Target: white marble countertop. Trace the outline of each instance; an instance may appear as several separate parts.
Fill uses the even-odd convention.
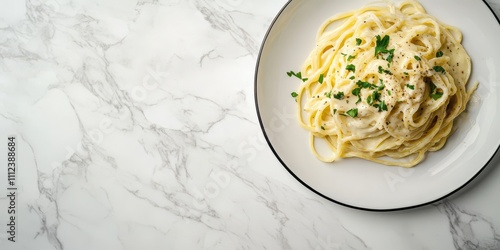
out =
[[[253,80],[255,64],[261,42],[271,22],[286,1],[200,0],[30,0],[4,2],[0,11],[0,152],[0,249],[35,249],[39,250],[82,249],[426,249],[500,249],[500,156],[495,158],[485,172],[463,191],[437,204],[399,212],[366,212],[343,207],[319,197],[300,184],[278,162],[266,143],[258,124],[253,97]],[[15,242],[9,241],[10,201],[7,179],[8,136],[16,136],[16,158]],[[500,0],[488,0],[494,10],[500,15]]]

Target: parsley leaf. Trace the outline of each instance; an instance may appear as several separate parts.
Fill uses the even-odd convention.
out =
[[[438,51],[436,54],[436,58],[437,56],[438,58],[443,56],[443,52],[442,51]]]
[[[291,95],[294,99],[295,98],[299,95],[295,92],[292,92]]]
[[[328,98],[331,98],[331,95],[332,91],[328,92],[325,92],[325,96]]]
[[[354,118],[358,116],[358,110],[359,109],[356,108],[352,109],[346,112],[346,116],[347,115],[351,117]]]
[[[363,82],[365,81],[358,80],[356,84],[358,87],[368,89],[372,89],[376,88],[376,85],[372,84],[368,82]]]
[[[335,115],[337,111],[337,109],[334,109],[333,112]]]
[[[348,79],[354,80],[355,78],[355,76],[352,76]]]
[[[376,39],[375,55],[377,58],[378,59],[380,54],[389,54],[385,60],[389,62],[390,64],[393,60],[394,54],[395,49],[392,49],[388,50],[387,47],[389,43],[390,37],[387,35],[384,36],[384,38],[381,38],[379,34],[378,36],[377,34]]]
[[[357,105],[360,101],[361,103],[361,95],[360,97],[361,92],[361,88],[356,88],[352,90],[352,93],[353,95],[358,97],[358,99],[356,103]]]
[[[388,90],[386,90],[389,96],[391,96],[391,91],[387,89]]]
[[[379,81],[380,79],[380,84],[382,85],[378,86],[377,90],[381,91],[382,90],[386,87],[385,86],[382,80],[380,78]]]
[[[297,72],[291,71],[286,73],[288,74],[287,75],[290,77],[294,76],[298,78],[299,79],[300,79],[304,82],[308,80],[308,78],[302,78],[301,72]]]
[[[412,90],[414,90],[414,85],[406,84],[406,88],[407,87]]]
[[[415,55],[414,57],[417,61],[421,61],[421,58],[420,57]]]
[[[362,43],[362,39],[358,38],[356,38],[356,45],[358,46]]]
[[[442,97],[443,93],[435,92],[437,93],[431,94],[431,98],[435,100],[436,100]]]
[[[435,66],[433,67],[434,71],[438,72],[445,73],[445,71],[443,67],[441,66]]]
[[[384,38],[381,38],[379,34],[378,36],[377,34],[376,39],[375,55],[378,59],[378,55],[381,53],[387,53],[384,51],[387,51],[387,47],[389,43],[390,37],[387,35],[384,36]]]
[[[388,111],[387,106],[385,103],[384,99],[380,104],[378,108],[379,108],[379,112],[386,111]]]
[[[355,72],[355,66],[356,65],[350,64],[346,66],[346,70],[350,71]]]
[[[394,55],[394,53],[395,49],[390,49],[392,50],[388,50],[387,53],[389,53],[389,56],[385,59],[390,63],[391,63],[393,59]]]
[[[383,69],[381,65],[380,67],[379,65],[378,70],[380,74],[384,73],[387,74],[392,75],[392,72],[391,71],[387,69]]]
[[[355,56],[349,55],[347,59],[347,61],[350,61],[355,58]]]
[[[322,125],[321,128],[322,130],[326,130],[325,129]]]
[[[321,73],[318,81],[321,85],[322,84],[324,79],[324,75],[322,74]]]
[[[342,100],[344,97],[344,93],[343,92],[339,92],[336,94],[334,94],[334,98],[340,100]]]
[[[436,100],[442,97],[443,93],[439,92],[437,92],[437,88],[435,84],[432,82],[430,82],[430,97],[434,100]]]
[[[404,75],[408,76],[409,75],[408,72],[404,72],[403,71]]]
[[[373,98],[371,94],[370,96],[367,97],[367,101],[368,105],[372,105],[374,101],[373,102]]]

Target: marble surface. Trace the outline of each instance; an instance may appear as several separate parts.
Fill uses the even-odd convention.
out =
[[[271,21],[286,1],[200,0],[28,0],[24,1],[3,1],[0,13],[0,95],[0,161],[0,249],[35,249],[39,250],[82,249],[424,249],[500,249],[500,157],[495,157],[488,169],[465,190],[437,204],[400,212],[376,213],[350,209],[330,202],[311,192],[294,179],[278,162],[265,142],[257,120],[253,96],[253,74],[260,44]],[[16,136],[16,242],[10,242],[8,233],[10,194],[7,190],[7,142],[10,135]],[[500,0],[487,0],[499,15]]]

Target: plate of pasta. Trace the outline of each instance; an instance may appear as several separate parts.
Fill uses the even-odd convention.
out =
[[[496,114],[500,104],[500,78],[496,72],[500,65],[500,28],[499,21],[486,3],[481,1],[451,0],[438,1],[426,0],[386,1],[292,0],[285,5],[272,23],[264,39],[257,62],[255,77],[255,100],[259,121],[266,140],[279,161],[298,181],[315,193],[331,201],[353,208],[376,211],[388,211],[412,208],[432,203],[449,196],[468,184],[486,167],[500,147],[500,134],[495,131],[500,119]]]

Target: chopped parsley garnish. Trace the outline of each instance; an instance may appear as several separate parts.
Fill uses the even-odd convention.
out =
[[[435,92],[437,93],[431,94],[431,98],[435,100],[436,100],[442,97],[443,93]]]
[[[356,45],[358,46],[362,43],[362,39],[358,38],[356,38]]]
[[[346,66],[346,70],[350,71],[355,72],[355,66],[356,65],[350,64]]]
[[[329,92],[325,92],[325,96],[328,98],[332,98],[331,97],[332,92],[331,91]]]
[[[361,103],[361,95],[360,97],[361,92],[361,88],[356,88],[352,90],[352,93],[353,95],[358,97],[358,99],[356,103],[357,105],[360,101]]]
[[[350,61],[355,58],[355,56],[349,55],[347,59],[347,61]]]
[[[414,57],[417,61],[421,61],[421,58],[420,57],[415,55]]]
[[[435,84],[432,82],[430,82],[430,97],[434,100],[436,100],[442,97],[443,93],[439,92],[437,92],[437,88]]]
[[[392,62],[394,55],[394,53],[395,49],[390,49],[392,50],[388,50],[387,53],[389,53],[388,57],[386,59],[389,63]]]
[[[384,38],[381,38],[379,34],[378,36],[377,34],[376,39],[375,55],[378,59],[379,54],[382,53],[387,53],[387,47],[389,43],[390,37],[387,35],[384,36]]]
[[[358,113],[358,109],[357,108],[353,108],[355,109],[352,109],[346,112],[346,115],[351,117],[353,118],[357,117]]]
[[[445,71],[443,67],[441,66],[434,66],[433,69],[434,71],[442,73],[445,73]]]
[[[321,73],[318,81],[321,85],[322,84],[324,79],[324,75],[322,74]]]
[[[388,111],[387,106],[385,103],[385,100],[383,100],[380,104],[378,108],[379,108],[379,112],[386,111]]]
[[[389,96],[391,96],[391,91],[387,89],[388,90],[386,90]]]
[[[408,72],[404,72],[403,71],[404,75],[408,76],[409,75]]]
[[[414,85],[406,84],[406,88],[407,87],[412,90],[414,90]]]
[[[334,98],[340,100],[342,100],[344,97],[344,93],[343,92],[339,92],[336,94],[334,94]]]
[[[335,115],[337,111],[337,109],[334,109],[333,112]]]
[[[390,37],[387,35],[384,36],[384,38],[381,38],[379,34],[378,36],[377,34],[376,39],[375,56],[378,58],[380,54],[389,54],[386,59],[389,63],[392,62],[394,55],[394,53],[395,49],[388,50],[387,47],[389,43]]]
[[[357,86],[361,88],[372,89],[376,88],[377,86],[368,82],[363,82],[365,81],[358,80],[356,84]]]
[[[382,66],[380,66],[379,65],[378,70],[380,74],[384,73],[387,74],[392,75],[392,72],[389,71],[391,70],[385,69],[384,70]]]
[[[294,99],[295,98],[299,95],[295,92],[292,92],[291,95]]]
[[[294,76],[300,79],[304,82],[308,80],[308,78],[302,78],[301,72],[299,72],[295,73],[294,71],[289,71],[291,72],[287,72],[287,74],[289,77]]]
[[[443,56],[443,52],[442,51],[438,51],[436,54],[436,58],[437,56],[438,58]]]
[[[322,125],[321,128],[322,130],[326,130],[325,129]]]
[[[344,57],[348,55],[344,53],[342,53],[340,54],[344,56]]]
[[[352,76],[348,79],[354,80],[355,78],[355,76]]]
[[[367,97],[367,103],[370,105],[374,104],[377,101],[381,102],[380,101],[380,93],[377,91],[373,91],[371,95]]]
[[[386,87],[385,86],[382,80],[380,78],[379,80],[381,85],[379,86],[378,86],[377,90],[381,91],[382,90]]]

